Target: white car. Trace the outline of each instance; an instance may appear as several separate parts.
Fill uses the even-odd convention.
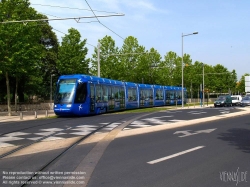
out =
[[[232,99],[232,104],[233,106],[240,105],[240,104],[242,100],[242,96],[240,95],[231,95]]]

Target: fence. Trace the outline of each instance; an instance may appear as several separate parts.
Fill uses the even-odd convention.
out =
[[[17,111],[32,111],[45,110],[49,110],[53,109],[53,104],[49,103],[38,103],[34,104],[26,103],[18,103],[17,106]],[[0,104],[0,112],[8,111],[7,104]],[[11,104],[11,111],[15,111],[15,105],[13,104]]]

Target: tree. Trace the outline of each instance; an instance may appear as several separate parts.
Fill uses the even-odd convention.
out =
[[[58,50],[59,45],[58,40],[56,34],[52,31],[52,27],[47,23],[42,25],[41,26],[41,30],[42,34],[39,43],[43,44],[43,50],[42,57],[39,61],[39,66],[37,69],[38,77],[41,77],[40,81],[35,79],[37,79],[37,77],[32,77],[32,79],[31,83],[35,83],[35,85],[31,84],[29,84],[30,88],[31,88],[36,85],[38,85],[39,86],[35,88],[37,89],[27,89],[25,90],[36,91],[35,94],[37,94],[41,97],[44,98],[48,98],[49,94],[48,90],[50,86],[51,76],[51,75],[55,75],[51,77],[53,78],[57,78],[59,74],[58,71],[56,64],[57,60]],[[41,82],[39,83],[41,84],[37,84],[37,81]],[[54,84],[57,81],[53,81]]]
[[[37,42],[40,35],[40,30],[36,22],[31,22],[27,24],[17,23],[10,23],[0,24],[0,36],[1,34],[0,43],[0,69],[5,75],[7,90],[7,94],[8,114],[11,115],[10,100],[10,90],[9,77],[11,76],[16,78],[16,93],[17,91],[17,84],[19,79],[21,75],[26,74],[33,71],[36,66],[36,60],[40,58],[41,45]],[[33,8],[29,7],[30,4],[28,0],[4,0],[0,2],[0,13],[1,11],[0,19],[2,22],[6,22],[15,20],[19,20],[36,19],[40,17],[37,13]]]
[[[137,39],[131,36],[130,36],[126,38],[125,39],[123,45],[119,52],[121,54],[120,59],[121,66],[120,73],[120,80],[122,80],[132,82],[137,82],[135,81],[139,79],[136,78],[136,72],[135,70],[138,66],[138,57],[144,53],[145,53],[145,48],[142,46],[140,46]]]
[[[119,58],[119,52],[118,47],[115,46],[115,42],[112,38],[111,36],[105,36],[103,39],[99,40],[98,41],[100,45],[100,71],[101,77],[113,79],[119,79],[119,69],[120,64],[118,60]],[[92,56],[92,58],[91,63],[92,61],[91,74],[98,76],[97,75],[98,68],[97,61],[97,48],[95,48],[95,52]]]
[[[90,59],[86,59],[86,57],[88,50],[85,46],[87,41],[85,38],[82,42],[80,32],[73,28],[70,28],[68,31],[69,34],[65,35],[62,39],[62,43],[59,47],[58,54],[57,67],[60,75],[67,74],[79,74],[83,73],[87,75],[89,66]]]
[[[157,50],[153,48],[152,47],[149,51],[145,51],[145,53],[143,53],[139,54],[137,63],[137,67],[134,69],[135,73],[135,81],[139,83],[144,82],[142,83],[153,84],[160,84],[160,76],[158,72],[159,72],[159,65],[161,61],[161,56]],[[144,50],[144,47],[143,49],[140,50]]]
[[[220,92],[223,93],[228,92],[229,87],[228,86],[228,78],[230,73],[227,68],[220,64],[218,64],[214,66],[214,79],[217,81],[214,81],[214,90],[216,90],[216,92]]]
[[[180,67],[178,66],[181,59],[177,55],[175,52],[171,51],[170,51],[164,56],[164,60],[160,62],[159,67],[159,71],[160,79],[159,77],[160,83],[160,84],[165,85],[172,85],[176,84],[177,81],[176,80],[177,78],[175,77],[179,77],[177,72],[180,71],[181,71]],[[179,85],[181,81],[181,77],[180,78],[178,83]],[[181,76],[181,73],[182,72],[179,72],[180,76]]]

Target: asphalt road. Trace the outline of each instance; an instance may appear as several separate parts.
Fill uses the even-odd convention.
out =
[[[109,146],[97,165],[87,186],[90,187],[109,187],[113,186],[126,187],[136,187],[140,186],[149,187],[183,187],[204,186],[202,187],[221,186],[250,186],[250,119],[248,115],[228,119],[224,119],[181,128],[143,134],[115,139]],[[205,133],[207,129],[214,129],[209,133]],[[183,133],[176,132],[181,130]],[[164,158],[161,160],[156,160],[160,158]]]
[[[21,146],[25,144],[31,143],[31,142],[48,135],[53,132],[59,132],[54,136],[48,139],[44,139],[44,141],[63,140],[69,138],[80,136],[87,134],[97,129],[103,125],[110,123],[110,127],[106,128],[99,132],[109,132],[118,125],[121,124],[130,118],[137,115],[141,115],[142,114],[129,113],[127,114],[109,114],[85,117],[71,118],[63,118],[40,120],[22,121],[7,123],[6,122],[2,123],[0,121],[0,148],[8,147],[13,146]],[[233,113],[241,111],[241,109],[232,107],[227,108],[224,107],[220,108],[191,109],[179,110],[168,110],[154,113],[145,117],[139,119],[133,122],[127,126],[122,130],[129,130],[139,128],[143,128],[147,127],[160,125],[165,124],[172,124],[178,122],[183,122],[194,119],[226,114]],[[59,133],[62,131],[64,133]]]
[[[220,120],[223,116],[236,114],[242,109],[232,107],[226,108],[189,109],[165,111],[153,113],[147,115],[135,113],[123,114],[112,114],[73,118],[63,118],[25,121],[6,123],[0,123],[0,155],[20,146],[26,145],[50,134],[54,135],[21,151],[0,160],[0,179],[9,183],[3,186],[21,186],[12,184],[13,180],[6,180],[2,177],[12,176],[2,172],[37,171],[78,138],[94,131],[101,126],[108,124],[105,128],[89,137],[86,141],[72,148],[58,160],[54,161],[45,171],[52,172],[73,172],[78,170],[85,172],[86,180],[80,180],[88,182],[88,187],[109,186],[215,186],[226,186],[235,185],[236,181],[228,181],[228,172],[244,172],[247,181],[249,168],[248,164],[249,144],[249,116],[238,117]],[[195,125],[154,132],[153,128],[169,127],[187,123],[198,118],[216,118],[217,121]],[[52,184],[30,185],[35,187],[44,186],[54,186],[55,180],[45,179],[44,182],[52,182]],[[237,183],[240,186],[248,184],[244,179]],[[63,174],[50,174],[51,177],[64,176]],[[93,173],[89,173],[88,167],[93,169]],[[164,158],[160,163],[158,158]],[[118,132],[117,137],[114,132]]]

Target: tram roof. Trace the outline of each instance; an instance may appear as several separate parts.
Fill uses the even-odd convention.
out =
[[[106,78],[102,78],[95,76],[88,75],[82,74],[73,74],[71,75],[63,75],[58,78],[61,79],[82,79],[86,81],[92,82],[103,83],[115,85],[123,85],[125,84],[127,86],[137,86],[141,88],[158,88],[158,89],[162,88],[168,90],[181,90],[182,88],[183,87],[171,86],[167,86],[155,85],[145,84],[141,84],[130,82],[125,82],[117,80],[108,79]],[[186,90],[186,88],[183,89]]]
[[[82,74],[76,74],[74,75],[66,75],[60,76],[60,79],[71,79],[69,78],[83,79],[83,80],[91,82],[104,83],[116,85],[121,85],[125,84],[121,81],[104,78],[100,78],[100,77],[93,76]]]

